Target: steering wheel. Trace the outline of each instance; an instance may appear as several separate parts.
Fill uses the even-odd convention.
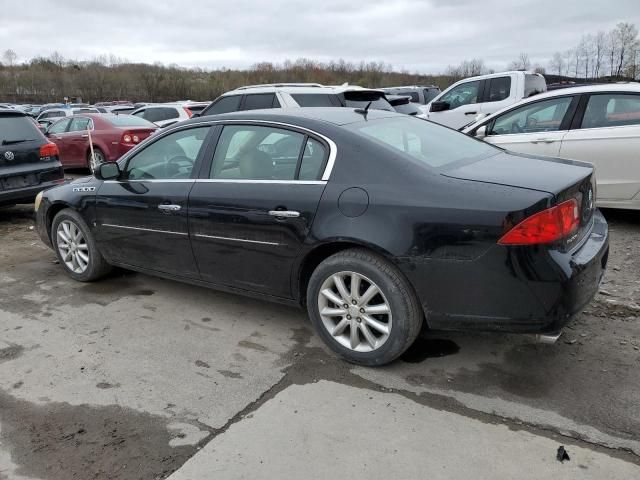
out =
[[[172,178],[176,178],[181,172],[181,167],[180,163],[187,163],[192,170],[195,161],[185,156],[177,156],[170,159],[165,165],[165,171],[168,177]]]
[[[511,125],[511,132],[512,134],[517,133],[523,133],[524,130],[523,129],[517,122],[518,121],[514,121]]]

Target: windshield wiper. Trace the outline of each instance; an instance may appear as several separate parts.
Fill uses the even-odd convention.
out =
[[[3,145],[7,145],[21,143],[29,141],[33,141],[37,139],[18,139],[16,140],[3,140],[1,144]]]

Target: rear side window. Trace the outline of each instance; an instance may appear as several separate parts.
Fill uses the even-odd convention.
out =
[[[204,115],[211,115],[220,114],[238,111],[240,102],[242,95],[231,95],[229,96],[221,97],[212,105],[204,111]]]
[[[300,107],[326,107],[341,106],[340,102],[335,95],[323,94],[291,94],[292,97]]]
[[[143,118],[151,122],[154,122],[178,118],[179,114],[175,108],[167,107],[156,107],[152,108],[149,108],[145,110]]]
[[[582,122],[581,128],[596,128],[635,125],[640,125],[640,95],[632,94],[599,94],[590,96]]]
[[[214,156],[210,178],[217,179],[256,180],[294,180],[301,150],[305,136],[301,133],[279,128],[248,125],[225,126],[218,142]]]
[[[41,138],[42,135],[33,121],[26,116],[18,115],[9,115],[5,116],[0,116],[0,145],[22,140],[32,140]]]
[[[504,77],[491,78],[489,81],[489,90],[488,97],[485,101],[490,102],[501,101],[507,99],[510,95],[511,79],[508,75]]]
[[[326,158],[326,150],[323,144],[316,140],[308,137],[302,159],[298,179],[310,181],[319,179],[321,175],[321,170]]]
[[[265,109],[274,108],[279,108],[280,105],[275,96],[272,92],[271,94],[256,94],[246,95],[244,101],[243,110]]]

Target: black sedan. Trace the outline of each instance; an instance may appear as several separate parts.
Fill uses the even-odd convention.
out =
[[[593,203],[595,183],[593,168],[587,164],[512,154],[439,125],[392,112],[341,108],[303,108],[245,112],[190,119],[147,139],[115,163],[102,164],[95,175],[43,193],[37,212],[37,227],[42,240],[53,248],[66,272],[77,281],[94,281],[116,266],[210,287],[306,307],[317,331],[330,348],[351,362],[378,366],[394,360],[410,346],[422,328],[495,330],[557,335],[570,318],[595,296],[608,259],[608,231],[606,222]]]

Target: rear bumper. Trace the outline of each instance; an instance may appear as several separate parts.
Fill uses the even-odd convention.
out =
[[[606,268],[609,250],[607,222],[600,212],[596,211],[593,218],[593,225],[588,235],[571,251],[565,253],[544,248],[496,246],[479,259],[467,262],[447,262],[406,270],[407,275],[413,283],[424,309],[428,326],[433,329],[498,331],[524,333],[556,334],[591,301],[597,292]]]
[[[35,174],[38,182],[34,185],[25,186],[16,188],[4,189],[0,186],[0,205],[7,205],[21,203],[32,203],[39,192],[59,185],[64,182],[64,174],[63,169],[58,163],[58,166],[33,172],[34,171],[25,172],[25,174]],[[15,176],[21,173],[16,171]]]

